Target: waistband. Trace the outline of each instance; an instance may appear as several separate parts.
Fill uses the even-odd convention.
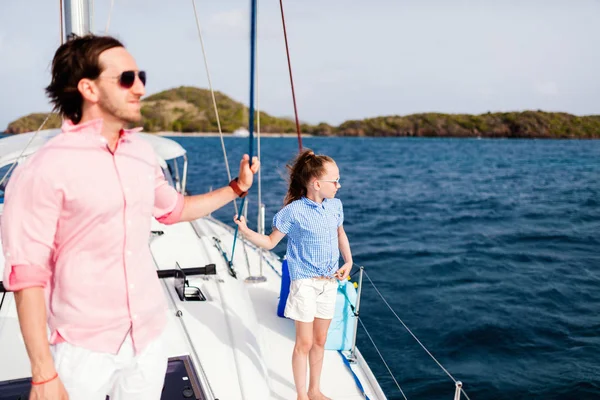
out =
[[[328,276],[318,276],[311,278],[317,280],[333,281],[338,280],[334,277],[332,276],[326,277]]]

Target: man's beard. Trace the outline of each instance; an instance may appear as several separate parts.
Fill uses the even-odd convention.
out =
[[[119,107],[105,97],[99,101],[99,106],[107,113],[121,120],[126,123],[136,123],[141,121],[141,113],[127,113],[127,111]]]

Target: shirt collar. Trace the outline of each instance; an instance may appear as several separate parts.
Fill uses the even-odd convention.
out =
[[[84,123],[74,124],[71,120],[65,119],[62,125],[62,132],[67,133],[78,133],[100,135],[102,130],[103,122],[103,118],[92,120]],[[130,129],[122,129],[121,136],[126,136],[133,133],[139,132],[144,128],[140,127]]]
[[[306,204],[312,207],[317,208],[325,208],[325,203],[329,200],[325,198],[321,204],[318,203],[306,197],[302,197],[302,201]]]

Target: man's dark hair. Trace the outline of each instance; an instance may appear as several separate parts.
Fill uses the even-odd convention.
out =
[[[77,87],[80,80],[84,78],[96,79],[102,71],[99,61],[99,57],[102,52],[117,47],[124,47],[122,43],[110,36],[96,36],[91,34],[81,37],[74,35],[70,36],[68,41],[57,49],[52,64],[52,76],[51,83],[46,87],[46,92],[54,106],[54,110],[58,112],[65,118],[69,119],[75,124],[79,123],[82,117],[83,98]]]

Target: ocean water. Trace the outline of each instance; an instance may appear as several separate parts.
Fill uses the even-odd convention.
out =
[[[364,265],[370,278],[398,315],[455,379],[461,380],[470,399],[599,399],[600,391],[600,141],[481,140],[459,139],[368,138],[304,138],[304,146],[333,157],[340,166],[342,187],[338,194],[345,208],[345,228],[351,243],[355,264]],[[360,318],[408,399],[453,399],[454,384],[397,321],[366,278]],[[281,205],[287,188],[285,165],[297,152],[296,140],[289,138],[267,138],[262,140],[262,200],[267,206],[267,227]],[[197,194],[228,183],[219,138],[177,138],[188,149],[190,164],[188,190]],[[364,330],[359,328],[358,344],[390,400],[403,398]],[[240,156],[249,149],[246,139],[225,138],[233,175],[237,175]],[[257,186],[251,190],[249,216],[251,223],[256,220]],[[228,206],[213,215],[231,223],[234,206]],[[285,254],[284,243],[275,248],[279,255]]]

